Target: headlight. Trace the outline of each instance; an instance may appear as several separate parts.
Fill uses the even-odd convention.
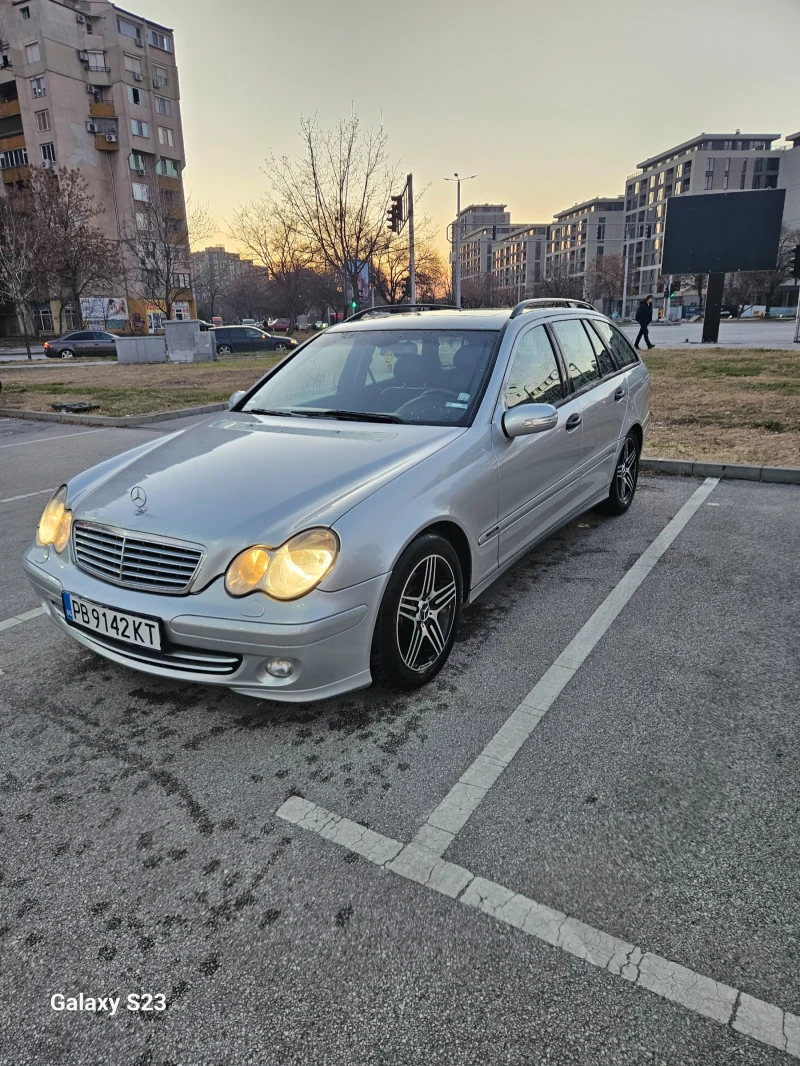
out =
[[[37,545],[44,546],[52,545],[59,554],[63,552],[69,540],[71,529],[72,513],[65,508],[67,493],[67,488],[65,484],[59,488],[47,504],[42,515],[36,536]]]
[[[277,600],[291,600],[301,597],[314,589],[332,569],[338,555],[339,547],[338,539],[332,530],[319,528],[299,533],[277,549],[256,545],[240,553],[229,566],[225,579],[226,590],[233,596],[240,597],[258,590]]]

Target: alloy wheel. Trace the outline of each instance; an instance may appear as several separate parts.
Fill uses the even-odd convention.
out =
[[[71,349],[66,349],[61,351],[60,356],[63,359],[70,359],[74,357],[74,353]]]
[[[638,471],[638,451],[635,441],[629,436],[625,440],[616,471],[617,485],[617,493],[620,503],[626,507],[630,502],[635,491]]]
[[[413,569],[406,582],[399,600],[396,625],[398,650],[405,667],[420,674],[429,669],[443,653],[447,646],[456,617],[457,599],[456,577],[450,563],[442,555],[434,554],[424,557]]]

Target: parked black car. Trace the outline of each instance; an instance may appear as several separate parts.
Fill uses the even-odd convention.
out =
[[[218,326],[214,331],[217,354],[226,354],[234,352],[245,352],[287,350],[298,345],[293,338],[273,336],[256,327],[248,326]]]
[[[44,351],[47,358],[72,358],[76,356],[116,356],[116,336],[104,331],[83,330],[75,331],[44,343]]]

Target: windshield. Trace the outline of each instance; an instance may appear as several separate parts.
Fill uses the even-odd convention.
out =
[[[282,366],[247,400],[242,409],[249,412],[285,413],[318,418],[328,411],[332,417],[373,416],[375,420],[433,425],[466,425],[480,401],[498,331],[421,329],[380,329],[324,334],[307,345]]]

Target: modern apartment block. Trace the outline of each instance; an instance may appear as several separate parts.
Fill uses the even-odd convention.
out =
[[[255,269],[254,261],[250,259],[243,259],[239,253],[229,251],[221,245],[207,247],[202,251],[191,253],[192,272],[198,279],[202,276],[207,279],[207,285],[213,285],[218,289],[224,288],[244,273]]]
[[[590,264],[598,256],[622,253],[624,232],[624,196],[614,197],[595,197],[572,206],[556,214],[550,228],[545,277],[564,277],[583,278]]]
[[[518,302],[532,294],[534,286],[541,281],[544,275],[550,229],[550,223],[538,223],[522,228],[516,228],[510,233],[494,242],[492,250],[492,271],[496,288],[508,294]]]
[[[665,227],[667,200],[672,196],[746,190],[756,191],[779,187],[786,150],[772,147],[780,134],[744,133],[738,130],[733,133],[704,133],[650,157],[638,164],[639,169],[626,180],[625,201],[626,239],[631,281],[628,297],[637,297],[652,293],[657,298]]]
[[[96,220],[110,239],[119,241],[142,216],[142,204],[152,197],[151,189],[170,192],[174,206],[171,217],[185,219],[183,180],[185,153],[181,119],[179,83],[172,30],[105,0],[0,0],[0,189],[25,179],[32,165],[78,168],[103,211]],[[91,294],[119,301],[118,328],[159,328],[162,315],[158,307],[140,296],[130,267],[119,292]],[[194,317],[187,247],[185,264],[176,270],[174,317]],[[39,327],[51,330],[56,308],[39,307]],[[81,309],[73,309],[67,317],[68,326],[80,325]]]
[[[786,135],[785,139],[791,147],[783,155],[780,161],[778,187],[786,190],[783,221],[789,228],[800,230],[800,131],[795,133]]]

